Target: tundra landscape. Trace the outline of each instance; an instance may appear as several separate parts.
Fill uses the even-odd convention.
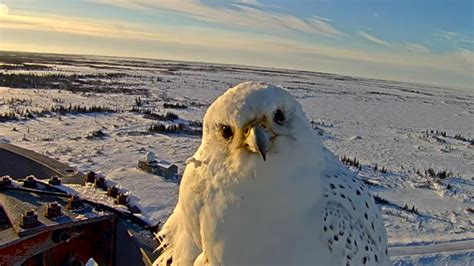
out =
[[[107,180],[127,192],[131,199],[141,210],[140,216],[152,226],[165,222],[177,202],[179,180],[188,159],[200,145],[203,115],[211,103],[228,88],[247,80],[263,81],[283,86],[299,101],[310,120],[315,134],[322,138],[325,146],[339,157],[370,188],[382,213],[389,240],[389,254],[394,265],[433,264],[472,265],[474,256],[474,96],[473,90],[356,77],[315,72],[218,64],[127,58],[12,52],[0,52],[0,142],[15,144],[68,164],[82,172],[94,171],[103,174]],[[144,159],[148,152],[154,152],[157,158],[178,165],[177,178],[168,179],[147,173],[137,168],[138,161]],[[70,187],[94,200],[111,201],[95,192],[94,186]]]

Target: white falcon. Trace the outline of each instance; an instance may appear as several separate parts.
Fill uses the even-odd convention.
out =
[[[209,108],[204,118],[202,143],[187,165],[180,186],[178,204],[158,235],[162,242],[162,253],[154,263],[160,265],[260,265],[388,265],[387,238],[381,215],[367,187],[330,152],[323,146],[319,137],[314,132],[299,103],[285,90],[280,87],[258,82],[244,82],[230,89],[217,99]]]

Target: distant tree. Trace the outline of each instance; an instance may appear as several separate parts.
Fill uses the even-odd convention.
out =
[[[135,105],[138,106],[142,106],[142,101],[140,97],[136,97],[138,98],[135,98]]]

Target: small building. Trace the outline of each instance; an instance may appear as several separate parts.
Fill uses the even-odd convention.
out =
[[[169,162],[163,160],[159,160],[157,164],[160,174],[158,175],[160,175],[168,179],[170,179],[167,177],[175,177],[177,174],[178,170],[177,166]]]
[[[157,175],[162,176],[166,179],[175,179],[177,176],[178,171],[178,167],[176,165],[169,162],[163,160],[157,161],[154,153],[152,152],[148,152],[144,160],[139,160],[138,164],[138,168],[141,169],[146,172]]]

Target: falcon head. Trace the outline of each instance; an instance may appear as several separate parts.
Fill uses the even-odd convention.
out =
[[[203,144],[213,146],[221,156],[237,155],[241,160],[242,157],[263,162],[278,157],[285,157],[292,156],[292,151],[296,151],[304,142],[308,143],[312,130],[300,104],[293,98],[289,92],[280,87],[259,82],[244,82],[228,90],[209,107],[204,119]]]

